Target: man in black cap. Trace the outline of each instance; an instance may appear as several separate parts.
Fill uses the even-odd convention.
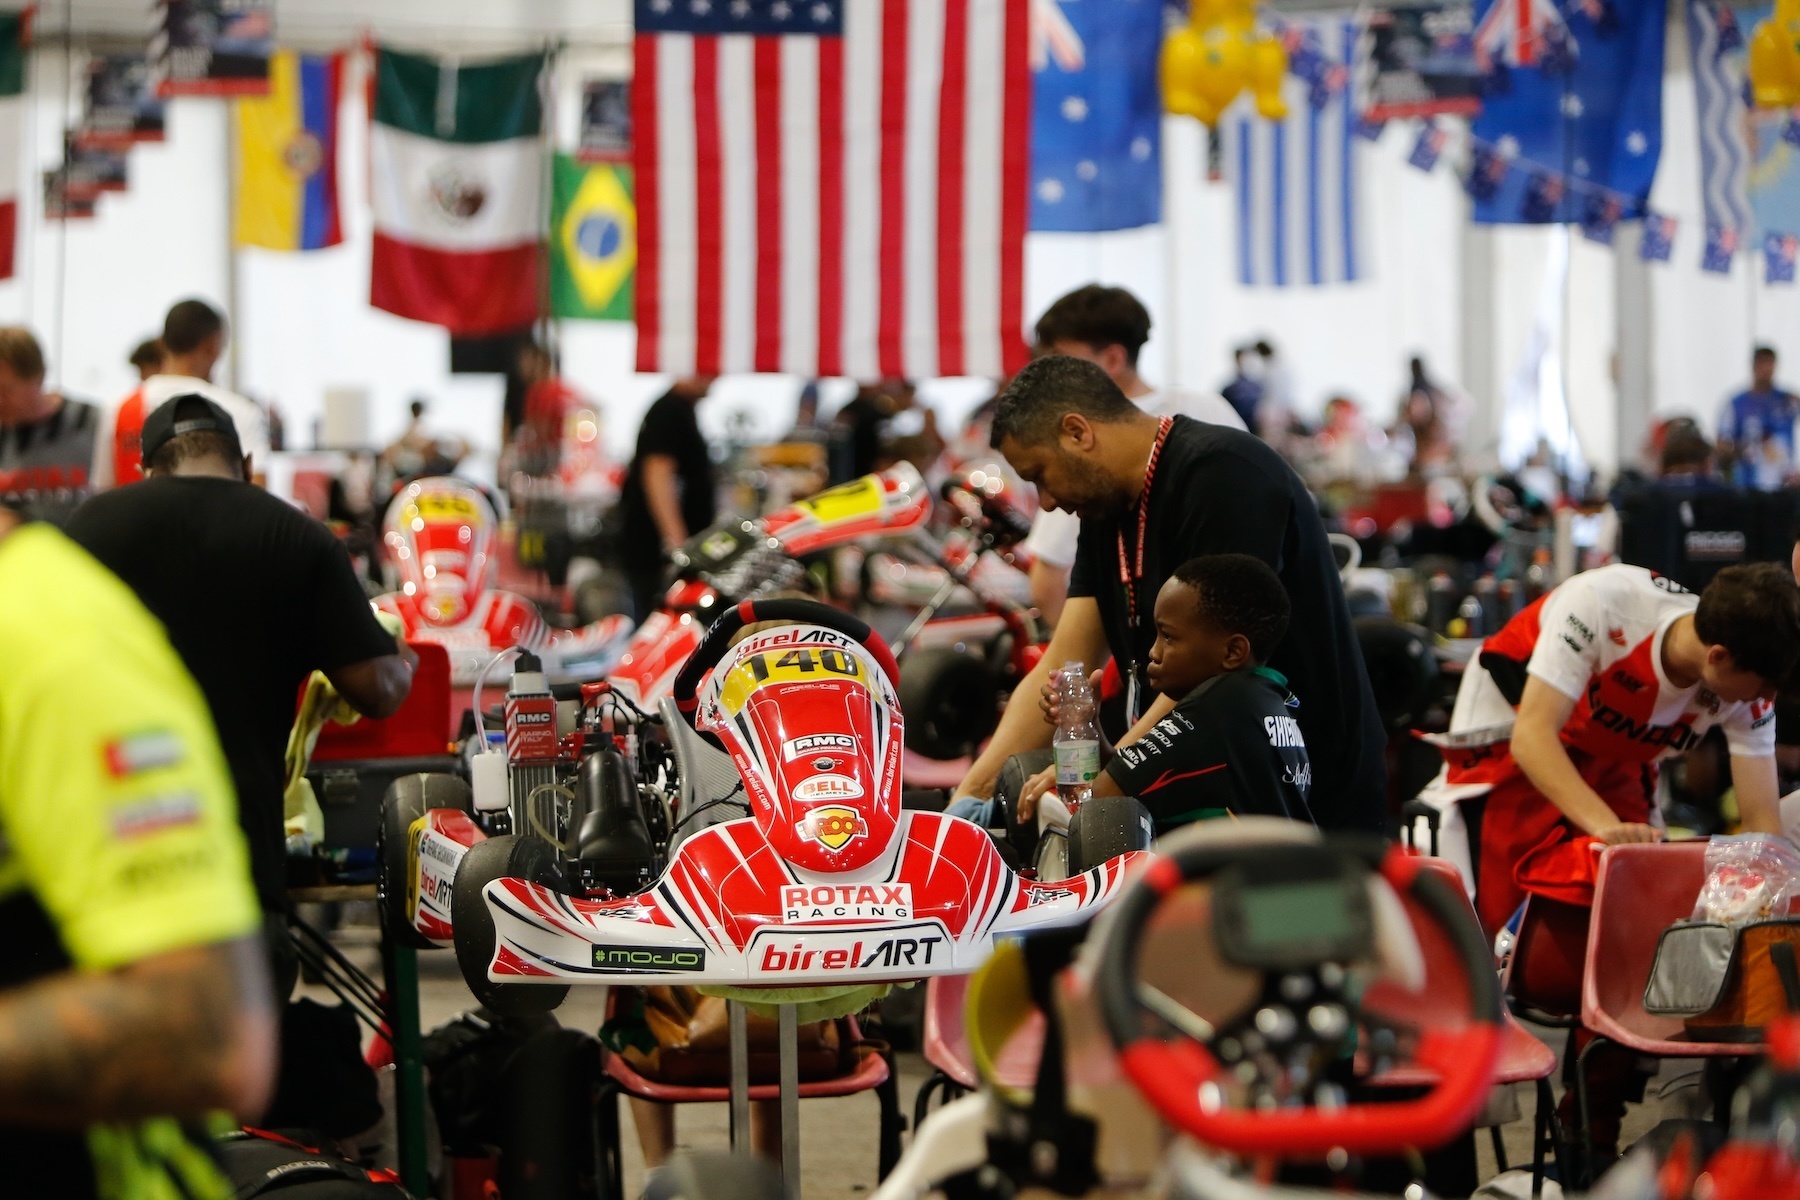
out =
[[[147,415],[142,434],[143,483],[90,498],[72,517],[66,533],[124,581],[159,620],[206,697],[231,771],[263,911],[278,919],[286,915],[283,810],[285,749],[300,687],[313,669],[322,669],[345,700],[365,716],[384,717],[396,710],[410,691],[415,654],[380,627],[342,545],[324,525],[249,482],[252,470],[229,413],[211,400],[196,394],[175,397]]]

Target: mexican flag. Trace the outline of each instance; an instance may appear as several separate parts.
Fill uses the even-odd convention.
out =
[[[551,312],[558,318],[632,321],[636,256],[636,226],[631,167],[611,162],[584,164],[569,155],[557,154],[554,165],[551,228]]]
[[[470,64],[379,49],[376,53],[370,142],[371,188],[375,224],[370,304],[398,315],[445,327],[459,336],[489,335],[520,329],[537,319],[539,303],[539,252],[543,231],[543,150],[540,143],[542,55],[535,55]]]
[[[29,41],[30,9],[23,12],[0,13],[0,279],[13,278],[15,271],[15,253],[19,197],[23,167],[26,102],[24,94]]]

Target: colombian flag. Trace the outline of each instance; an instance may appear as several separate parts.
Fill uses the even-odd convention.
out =
[[[271,59],[269,95],[234,101],[239,166],[236,195],[236,243],[286,251],[322,249],[342,242],[337,185],[337,133],[344,55],[310,56],[282,50]]]

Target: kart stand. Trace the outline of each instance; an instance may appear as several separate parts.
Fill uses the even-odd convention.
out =
[[[796,1007],[790,1003],[778,1007],[777,1030],[779,1104],[782,1135],[782,1172],[789,1200],[801,1200],[799,1136],[798,1024]],[[750,1153],[749,1126],[749,1087],[747,1010],[739,1002],[727,1000],[730,1080],[730,1142],[733,1153]]]

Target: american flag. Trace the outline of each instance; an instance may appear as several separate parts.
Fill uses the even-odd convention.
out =
[[[641,371],[713,374],[758,371],[871,379],[890,376],[999,375],[1020,366],[1027,352],[1022,325],[1030,118],[1029,0],[637,0],[633,93],[638,205],[637,366]]]

